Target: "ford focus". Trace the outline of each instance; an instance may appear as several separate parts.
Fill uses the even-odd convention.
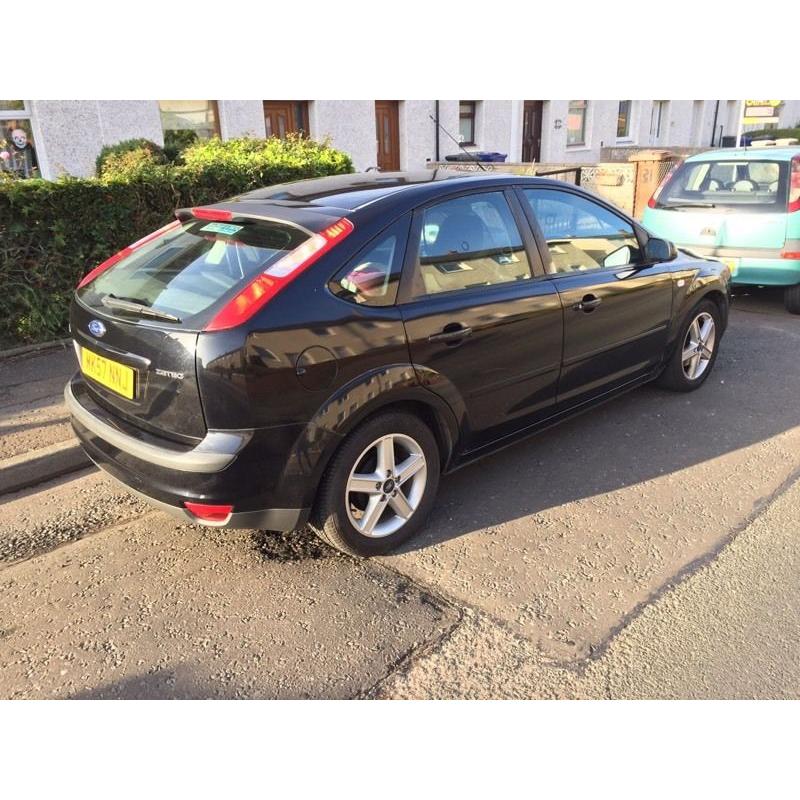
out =
[[[419,530],[433,508],[441,475],[653,379],[672,391],[698,389],[712,372],[728,317],[731,272],[722,263],[684,254],[593,194],[557,181],[513,176],[441,172],[371,173],[316,179],[261,189],[214,205],[178,210],[175,221],[113,256],[83,277],[72,300],[70,325],[80,368],[64,390],[76,434],[92,461],[155,506],[194,524],[289,531],[308,524],[331,545],[354,555],[388,553]]]

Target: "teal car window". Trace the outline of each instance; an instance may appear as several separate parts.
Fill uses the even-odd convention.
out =
[[[756,212],[779,212],[785,210],[787,201],[788,173],[788,164],[784,162],[763,160],[731,159],[732,160],[694,161],[684,163],[675,173],[658,196],[656,207],[664,209],[688,207],[731,208]]]

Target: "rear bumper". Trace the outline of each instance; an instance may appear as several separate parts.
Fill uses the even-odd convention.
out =
[[[124,452],[150,464],[178,471],[198,473],[219,473],[230,465],[252,436],[252,431],[209,431],[203,440],[193,448],[171,448],[151,443],[126,433],[114,424],[109,415],[101,415],[88,409],[77,400],[72,389],[72,384],[68,382],[64,392],[66,406],[73,418],[94,435]]]
[[[84,450],[92,461],[116,480],[151,505],[185,522],[228,528],[250,528],[288,531],[302,526],[308,518],[310,508],[296,502],[303,487],[302,480],[293,484],[299,493],[292,495],[280,490],[287,455],[296,436],[296,425],[258,431],[212,431],[194,447],[182,446],[125,428],[121,422],[92,402],[78,374],[65,388],[65,399],[71,414],[72,426]],[[235,510],[224,523],[202,522],[184,508],[185,501],[213,504],[232,504]]]
[[[158,500],[132,488],[115,478],[124,487],[150,505],[184,522],[212,527],[256,529],[279,531],[291,531],[304,525],[308,517],[309,509],[265,509],[256,511],[240,512],[235,512],[223,523],[217,523],[200,520],[196,518],[183,507],[177,506]]]
[[[780,250],[753,248],[741,248],[719,247],[713,248],[682,244],[677,246],[704,257],[722,260],[729,259],[738,259],[738,266],[731,283],[739,285],[791,286],[800,283],[800,260],[780,258]]]

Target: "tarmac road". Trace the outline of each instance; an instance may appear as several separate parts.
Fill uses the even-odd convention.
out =
[[[309,535],[203,529],[181,524],[147,509],[92,469],[0,499],[0,697],[796,697],[798,690],[800,552],[796,543],[800,517],[800,369],[800,317],[791,317],[769,293],[737,301],[714,373],[700,392],[676,396],[648,386],[444,479],[439,502],[425,533],[398,555],[361,563],[334,554]],[[0,366],[0,420],[3,437],[50,437],[37,422],[37,402],[60,432],[60,412],[52,388],[72,368],[68,351]]]

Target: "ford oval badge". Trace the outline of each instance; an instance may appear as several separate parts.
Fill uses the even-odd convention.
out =
[[[99,338],[105,335],[106,331],[106,327],[101,321],[94,319],[89,323],[88,328],[89,332],[95,337]]]

